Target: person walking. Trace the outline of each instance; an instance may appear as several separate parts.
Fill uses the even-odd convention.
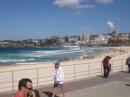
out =
[[[104,76],[102,77],[107,78],[109,77],[109,73],[111,69],[111,57],[110,56],[106,56],[103,60],[102,62],[104,71]]]
[[[126,61],[126,65],[128,65],[128,71],[130,74],[130,56],[129,56]]]
[[[64,92],[64,85],[63,87],[64,81],[64,74],[63,70],[60,65],[60,62],[58,61],[54,63],[55,67],[54,76],[54,84],[53,88],[52,92],[53,90],[52,97],[54,97],[55,93],[57,88],[60,89],[61,93],[62,93],[62,97],[65,97]]]

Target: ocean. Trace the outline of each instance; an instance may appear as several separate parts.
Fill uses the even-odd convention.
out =
[[[58,60],[62,57],[66,57],[70,59],[78,59],[82,56],[84,55],[88,55],[102,52],[106,52],[110,49],[102,48],[103,47],[97,48],[83,48],[71,47],[65,48],[67,47],[63,48],[44,48],[46,47],[42,48],[27,48],[23,47],[19,48],[11,48],[7,47],[9,48],[0,48],[0,66],[7,65],[18,64],[16,65],[23,64],[30,64],[36,62],[52,62]]]

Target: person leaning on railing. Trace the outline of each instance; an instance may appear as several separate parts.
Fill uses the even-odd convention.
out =
[[[130,56],[129,56],[126,61],[126,65],[128,65],[128,71],[130,74]]]
[[[103,60],[102,62],[104,71],[104,76],[102,77],[106,78],[109,77],[109,73],[111,69],[111,57],[110,56],[106,56]]]

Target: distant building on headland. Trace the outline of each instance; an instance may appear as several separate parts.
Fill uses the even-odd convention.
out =
[[[117,33],[116,31],[112,31],[114,32],[110,33],[111,37],[110,40],[113,41],[129,41],[130,39],[130,33]]]
[[[78,42],[79,40],[79,36],[71,36],[70,38],[69,36],[69,40],[70,44],[72,42]]]
[[[96,35],[92,35],[87,33],[84,33],[79,36],[67,36],[63,37],[55,36],[45,39],[33,39],[19,40],[13,41],[15,40],[6,40],[0,41],[0,47],[39,47],[52,46],[56,47],[59,46],[63,46],[64,44],[75,45],[91,46],[96,45],[116,45],[114,46],[119,45],[130,45],[130,33],[120,33],[115,30],[111,33],[105,34]]]
[[[83,33],[85,34],[80,35],[80,41],[87,42],[89,42],[89,37],[91,36],[87,33]]]
[[[107,44],[111,36],[109,35],[91,35],[90,40],[90,44]]]

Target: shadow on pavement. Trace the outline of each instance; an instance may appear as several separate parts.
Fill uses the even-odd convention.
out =
[[[125,84],[126,86],[130,86],[130,84]]]
[[[119,72],[126,73],[130,73],[127,71],[121,71]]]
[[[52,93],[51,92],[43,91],[43,93],[49,97],[52,97]],[[60,97],[56,95],[55,95],[54,97]]]
[[[96,75],[101,78],[106,78],[102,75]]]

